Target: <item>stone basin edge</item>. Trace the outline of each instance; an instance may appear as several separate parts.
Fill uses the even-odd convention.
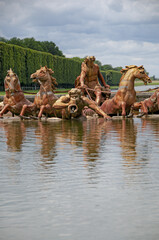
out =
[[[136,102],[139,102],[145,100],[145,99],[150,97],[152,94],[152,92],[137,92],[136,95]],[[25,95],[25,96],[29,101],[33,102],[34,100],[35,95]],[[111,98],[114,97],[114,96],[116,93],[117,92],[112,92],[111,94]],[[0,96],[0,102],[3,101],[4,96]],[[55,95],[59,97],[63,95]]]

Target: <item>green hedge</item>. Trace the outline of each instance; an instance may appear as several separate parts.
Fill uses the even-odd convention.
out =
[[[81,69],[81,64],[77,61],[70,59],[53,55],[48,53],[41,52],[25,48],[20,47],[15,45],[3,43],[4,42],[0,42],[0,80],[1,86],[7,73],[7,70],[11,69],[17,74],[19,78],[21,83],[24,85],[32,85],[32,80],[30,79],[30,75],[40,68],[40,66],[45,66],[45,65],[50,68],[54,71],[54,77],[56,78],[59,85],[70,86],[74,86],[74,82],[76,78],[80,73]]]
[[[102,74],[107,84],[109,84],[111,86],[118,86],[120,81],[121,75],[120,71],[110,70],[106,70],[108,71],[101,71]]]
[[[18,76],[20,81],[23,86],[29,86],[34,85],[29,76],[42,66],[46,66],[50,68],[54,71],[54,75],[52,75],[56,78],[59,87],[74,87],[74,82],[76,78],[80,73],[81,69],[81,63],[75,60],[54,55],[47,53],[41,52],[26,48],[23,48],[16,45],[8,44],[0,42],[0,85],[3,86],[5,75],[6,77],[7,71],[11,68]],[[120,72],[110,70],[108,71],[102,71],[105,81],[110,85],[118,85],[121,76]]]

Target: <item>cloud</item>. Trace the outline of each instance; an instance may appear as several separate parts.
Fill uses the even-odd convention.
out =
[[[71,57],[76,56],[83,57],[87,55],[95,55],[98,60],[105,64],[111,64],[114,66],[122,66],[130,64],[143,64],[148,72],[159,77],[159,72],[157,65],[159,58],[157,53],[159,49],[159,4],[158,0],[123,0],[119,1],[113,0],[83,0],[79,1],[69,0],[45,0],[45,2],[42,0],[27,1],[23,0],[0,0],[0,7],[1,11],[0,20],[0,36],[10,38],[15,36],[20,38],[33,37],[37,40],[45,41],[53,41],[67,57]]]

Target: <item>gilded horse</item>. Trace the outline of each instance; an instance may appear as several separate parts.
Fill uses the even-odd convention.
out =
[[[131,66],[126,66],[126,68],[121,70],[122,75],[120,80],[119,87],[118,91],[112,99],[105,100],[101,107],[101,108],[106,114],[111,115],[117,115],[121,114],[122,116],[126,116],[127,113],[129,113],[132,106],[135,102],[136,98],[136,92],[134,88],[134,82],[136,78],[140,79],[144,82],[145,86],[149,81],[150,84],[151,80],[145,72],[143,66],[136,67],[138,66],[134,65],[129,65]]]
[[[44,66],[37,70],[35,73],[31,74],[31,78],[33,79],[33,82],[37,82],[40,84],[40,88],[34,99],[34,102],[30,105],[24,105],[20,114],[20,118],[24,118],[25,111],[29,111],[31,116],[33,112],[38,112],[38,116],[39,120],[42,116],[42,114],[43,114],[47,116],[54,116],[52,106],[58,98],[54,95],[55,84],[56,86],[57,84],[56,80],[53,76],[52,78],[52,74],[54,73],[51,68],[47,68],[47,66]],[[34,117],[32,118],[36,118],[38,117]]]
[[[31,102],[25,98],[24,94],[21,88],[19,79],[16,73],[13,72],[11,68],[7,72],[7,74],[4,80],[5,94],[3,102],[3,106],[1,111],[0,112],[0,118],[2,118],[4,114],[10,111],[14,115],[19,115],[24,104],[27,106],[31,104]]]

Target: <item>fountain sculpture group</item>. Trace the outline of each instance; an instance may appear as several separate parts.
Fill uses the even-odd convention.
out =
[[[118,115],[132,117],[133,115],[134,109],[140,110],[139,117],[151,113],[159,111],[159,90],[152,94],[150,98],[140,102],[136,102],[136,93],[134,89],[134,82],[136,78],[141,79],[146,84],[152,81],[145,72],[143,66],[138,67],[135,65],[126,66],[126,68],[121,70],[122,75],[120,81],[118,90],[113,98],[110,98],[111,95],[110,86],[106,84],[97,64],[94,63],[96,57],[93,56],[87,57],[81,66],[81,74],[75,79],[75,88],[71,89],[68,94],[60,97],[55,96],[54,91],[57,84],[56,79],[52,75],[54,72],[46,66],[42,67],[30,76],[34,82],[39,82],[40,88],[34,99],[34,103],[27,100],[21,88],[18,76],[11,70],[13,69],[8,70],[7,74],[4,80],[5,94],[3,102],[0,105],[1,110],[0,113],[0,118],[8,112],[17,115],[22,119],[41,119],[42,116],[49,117],[55,117],[64,119],[68,119],[91,116],[95,116],[99,115],[106,119],[111,119],[112,116]],[[102,84],[103,86],[99,83],[99,79]]]

